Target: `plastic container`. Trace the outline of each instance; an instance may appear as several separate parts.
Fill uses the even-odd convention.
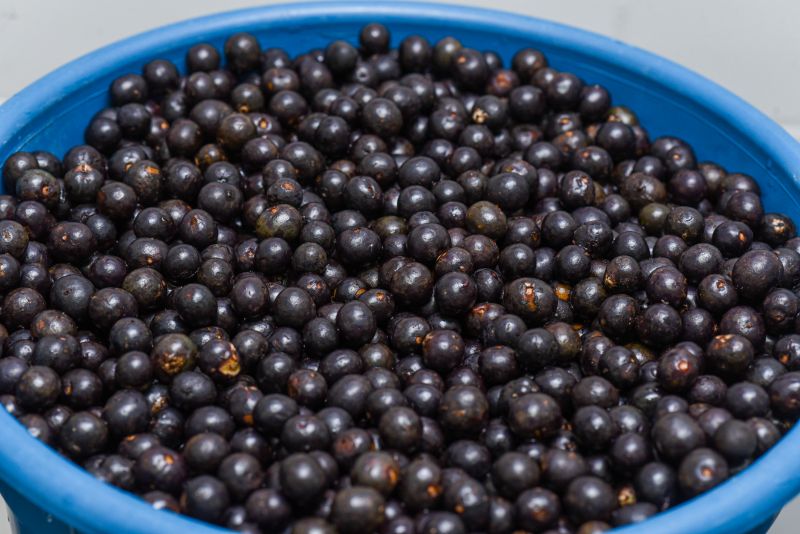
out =
[[[226,13],[175,24],[118,42],[66,65],[27,88],[0,107],[0,162],[16,150],[46,149],[60,155],[79,140],[92,114],[105,105],[107,87],[117,75],[138,71],[149,60],[162,56],[182,65],[187,47],[203,40],[221,46],[225,37],[237,31],[254,32],[265,46],[285,47],[291,53],[302,52],[340,38],[354,41],[361,25],[374,20],[389,24],[395,45],[403,36],[416,32],[432,40],[452,34],[469,47],[497,50],[507,62],[516,49],[531,46],[543,50],[554,67],[575,72],[588,82],[604,84],[617,102],[633,107],[652,136],[676,134],[695,146],[699,160],[712,159],[732,170],[751,174],[760,182],[766,208],[800,217],[800,145],[767,117],[719,86],[662,58],[598,35],[515,14],[444,5],[372,1],[367,3],[337,2],[284,5]],[[140,499],[102,483],[33,438],[7,412],[0,410],[0,488],[13,513],[12,525],[23,534],[99,533],[128,534],[213,534],[224,530],[170,513],[155,511]],[[722,533],[765,532],[783,505],[800,491],[800,429],[796,428],[747,470],[706,494],[636,526],[619,529],[620,533]]]

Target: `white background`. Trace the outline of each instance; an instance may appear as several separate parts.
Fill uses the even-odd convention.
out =
[[[800,32],[796,29],[800,15],[800,2],[789,0],[758,2],[743,0],[606,0],[601,2],[590,0],[449,0],[457,4],[493,7],[558,21],[605,34],[664,56],[692,69],[725,86],[776,120],[795,136],[800,135]],[[0,0],[0,100],[8,98],[26,85],[60,65],[98,47],[141,31],[187,18],[229,9],[273,3],[268,1],[160,0],[136,0],[132,2],[93,0]],[[796,501],[781,516],[770,532],[774,534],[791,534],[799,532],[800,502]],[[0,519],[0,534],[7,534],[7,525]],[[754,493],[765,490],[753,487]]]

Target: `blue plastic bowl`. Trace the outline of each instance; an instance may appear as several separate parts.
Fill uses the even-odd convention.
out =
[[[652,136],[675,134],[692,143],[700,159],[712,159],[732,170],[751,174],[759,181],[767,208],[800,217],[800,146],[770,119],[719,86],[666,60],[608,38],[545,21],[508,13],[442,5],[395,2],[331,2],[277,6],[238,11],[179,23],[121,41],[68,64],[23,90],[0,108],[0,162],[14,151],[44,149],[61,155],[80,138],[91,116],[106,104],[108,84],[120,74],[138,71],[147,61],[160,56],[181,65],[187,47],[203,40],[221,46],[226,36],[239,30],[255,33],[264,46],[278,46],[297,54],[336,39],[354,40],[361,25],[376,20],[390,25],[394,43],[407,34],[418,33],[432,40],[452,34],[471,47],[496,50],[507,60],[519,48],[532,46],[543,50],[554,67],[575,72],[584,79],[608,87],[616,102],[633,107]],[[13,511],[13,524],[20,533],[38,534],[85,533],[89,534],[220,533],[225,531],[175,514],[156,511],[136,497],[102,483],[33,438],[7,412],[0,410],[0,490]],[[706,494],[636,526],[619,529],[620,533],[708,533],[765,532],[780,510],[800,489],[800,430],[796,428],[748,469]]]

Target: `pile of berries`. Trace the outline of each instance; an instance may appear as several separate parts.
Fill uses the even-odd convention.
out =
[[[249,533],[329,534],[592,533],[641,520],[712,488],[746,467],[774,444],[800,415],[800,242],[790,217],[764,212],[756,179],[698,160],[690,146],[674,136],[651,140],[631,110],[612,104],[608,90],[552,68],[538,50],[522,49],[505,65],[499,54],[475,50],[450,37],[434,43],[412,34],[392,50],[388,28],[371,23],[361,30],[358,47],[341,40],[293,58],[243,32],[229,37],[222,52],[205,43],[187,51],[184,76],[170,61],[155,60],[110,85],[109,105],[89,121],[84,141],[60,158],[48,152],[15,152],[2,167],[6,195],[0,196],[0,403],[36,436],[108,483],[138,494],[155,506]]]

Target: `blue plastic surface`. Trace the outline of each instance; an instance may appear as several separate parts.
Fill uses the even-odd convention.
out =
[[[699,160],[712,159],[731,170],[752,174],[760,183],[767,209],[800,217],[800,146],[775,123],[732,94],[700,76],[652,54],[597,35],[545,21],[502,12],[431,4],[396,2],[329,2],[275,6],[225,13],[172,25],[121,41],[68,64],[23,90],[0,108],[0,162],[14,151],[44,149],[61,155],[80,138],[91,116],[105,104],[109,82],[123,73],[136,72],[151,58],[168,58],[182,66],[185,49],[201,40],[220,46],[226,36],[238,30],[256,33],[263,46],[285,47],[291,53],[302,52],[339,38],[355,41],[360,26],[373,20],[389,24],[394,42],[414,32],[434,40],[449,34],[457,37],[467,46],[498,51],[507,62],[516,49],[531,46],[543,50],[554,67],[574,72],[589,82],[604,84],[611,92],[615,103],[630,106],[653,137],[664,134],[680,135],[695,147]],[[26,534],[92,533],[125,534],[211,534],[225,531],[169,512],[156,512],[141,500],[102,483],[33,438],[6,412],[0,409],[0,489],[15,514],[15,528]],[[659,515],[642,524],[617,530],[626,534],[764,532],[784,504],[800,491],[800,429],[794,428],[783,440],[745,471],[702,496]]]

